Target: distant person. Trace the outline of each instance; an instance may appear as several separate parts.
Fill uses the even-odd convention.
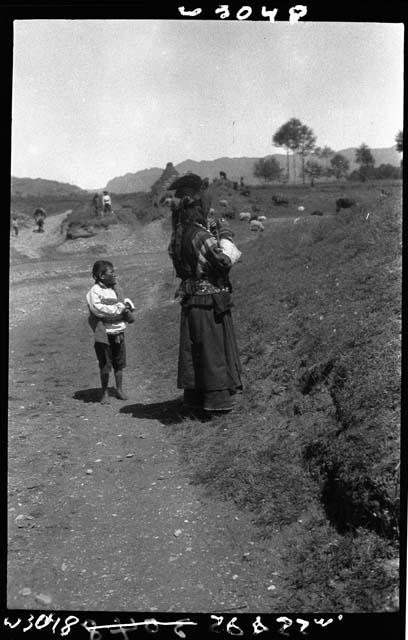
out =
[[[33,216],[38,228],[37,230],[39,233],[44,232],[44,226],[46,215],[46,211],[42,208],[40,207],[35,209]]]
[[[89,322],[95,337],[95,350],[99,365],[102,391],[101,404],[109,404],[108,393],[109,374],[113,367],[116,386],[116,397],[122,400],[128,399],[123,390],[123,370],[126,366],[126,355],[124,334],[127,324],[134,322],[132,312],[135,308],[131,300],[127,298],[123,299],[123,294],[117,282],[112,262],[104,260],[98,260],[93,266],[92,273],[95,283],[88,292],[86,299],[90,313]]]
[[[19,230],[19,224],[17,219],[14,215],[12,218],[12,227],[14,231],[15,236],[18,236]]]
[[[92,205],[93,211],[95,216],[98,216],[99,210],[100,201],[100,197],[98,193],[95,193],[92,199]]]
[[[244,187],[245,186],[244,183],[244,178],[242,177],[240,177],[240,187]]]
[[[209,189],[209,180],[207,177],[202,180],[198,196],[204,216],[207,220],[211,207],[212,203],[212,199],[208,189]]]
[[[108,191],[104,190],[103,192],[102,199],[102,208],[103,214],[109,214],[112,212],[112,208],[111,199],[109,194]]]

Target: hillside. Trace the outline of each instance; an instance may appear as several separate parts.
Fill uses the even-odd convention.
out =
[[[401,162],[401,154],[396,151],[396,146],[388,148],[371,149],[372,154],[374,158],[376,168],[382,164],[390,164],[399,167]],[[355,161],[355,156],[356,148],[348,148],[336,152],[346,157],[350,164],[350,170],[353,170],[359,167]]]
[[[270,541],[270,548],[283,559],[273,570],[275,610],[309,611],[316,610],[339,612],[395,611],[398,607],[398,547],[399,533],[400,385],[401,189],[397,183],[387,187],[390,194],[384,202],[372,186],[351,185],[345,194],[360,199],[363,209],[321,218],[303,215],[295,224],[287,218],[267,219],[264,233],[244,243],[245,224],[231,221],[237,242],[243,253],[242,263],[235,266],[232,278],[234,293],[234,318],[244,370],[244,392],[232,414],[207,422],[192,418],[171,428],[194,482],[207,488],[208,494],[220,496],[252,514],[260,529],[259,535]],[[165,366],[163,354],[171,353],[176,377],[177,345],[171,346],[164,324],[177,328],[179,308],[168,308],[151,313],[150,330],[155,338],[151,361],[160,357],[160,368]],[[341,187],[334,184],[312,192],[304,187],[288,187],[284,195],[309,211],[319,206],[324,212],[341,194]]]
[[[45,196],[55,197],[78,196],[85,196],[88,192],[75,185],[39,178],[20,178],[11,176],[11,196],[24,198],[29,197],[36,197],[41,198]]]
[[[176,168],[180,174],[190,171],[204,177],[212,179],[219,176],[219,171],[224,171],[229,179],[239,181],[241,175],[247,181],[254,183],[258,182],[252,175],[253,164],[259,159],[255,157],[251,157],[233,158],[223,157],[214,160],[202,161],[197,161],[189,159],[177,165]],[[276,159],[280,162],[286,161],[286,156],[276,155]]]
[[[247,157],[233,158],[224,157],[211,160],[204,160],[200,161],[188,159],[174,166],[175,170],[180,174],[190,171],[204,177],[212,179],[218,177],[220,171],[225,171],[229,180],[238,181],[242,175],[246,184],[260,184],[259,180],[255,179],[252,174],[254,163],[260,158],[254,157]],[[115,193],[128,193],[140,191],[149,191],[154,183],[160,176],[163,169],[154,168],[133,173],[128,173],[124,176],[115,178],[108,183],[106,188]],[[395,146],[390,148],[371,149],[376,165],[389,164],[400,167],[401,157]],[[349,148],[336,151],[346,157],[350,164],[350,172],[358,167],[354,160],[356,148]],[[282,153],[267,155],[277,160],[282,168],[286,171],[287,161],[286,155]],[[295,157],[295,169],[298,180],[301,173],[301,158]],[[290,156],[289,176],[293,181],[293,158]],[[323,165],[326,161],[320,161]]]
[[[162,168],[153,167],[155,168],[146,169],[133,173],[128,173],[123,176],[116,177],[112,179],[107,183],[106,188],[109,191],[113,193],[132,193],[140,191],[149,191],[153,184],[159,179],[163,172]]]
[[[181,174],[189,171],[211,179],[219,177],[220,170],[226,172],[228,178],[233,181],[238,181],[242,176],[246,184],[262,184],[252,175],[254,163],[260,158],[254,157],[247,157],[233,158],[223,157],[212,160],[205,160],[199,161],[188,159],[174,166],[168,163],[176,173]],[[51,180],[11,177],[11,197],[36,197],[40,198],[47,197],[87,196],[91,191],[82,189],[74,185]],[[112,193],[123,194],[127,193],[148,192],[163,174],[164,168],[153,167],[113,178],[106,184],[106,189]],[[399,167],[401,162],[401,154],[397,152],[395,146],[389,148],[371,149],[377,167],[382,164],[388,164]],[[345,156],[350,164],[350,172],[358,167],[354,160],[356,148],[347,148],[336,152]],[[272,157],[278,161],[282,168],[286,173],[287,159],[285,154],[272,154],[264,157]],[[301,158],[295,157],[295,170],[298,181],[301,174]],[[290,157],[289,173],[290,181],[294,179],[293,157]],[[329,161],[318,160],[322,164],[328,164]]]
[[[245,182],[252,184],[257,184],[260,182],[254,178],[252,174],[254,164],[259,158],[254,157],[232,158],[225,157],[210,161],[201,161],[187,160],[175,166],[180,174],[191,171],[203,177],[207,176],[211,179],[219,176],[219,171],[225,171],[230,180],[239,181],[240,177],[244,177]],[[400,167],[401,155],[397,152],[395,147],[371,150],[375,160],[375,165],[385,164],[389,164]],[[350,172],[359,166],[355,163],[355,156],[356,148],[347,148],[335,152],[346,157],[350,164]],[[285,154],[270,154],[266,157],[271,157],[278,161],[281,167],[286,171],[287,159]],[[297,155],[295,159],[296,174],[299,178],[301,171],[301,159]],[[290,157],[289,176],[293,180],[293,157]],[[326,161],[318,161],[323,164]]]

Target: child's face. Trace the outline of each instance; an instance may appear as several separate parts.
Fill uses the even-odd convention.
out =
[[[113,268],[108,268],[105,272],[105,273],[100,276],[100,279],[106,286],[111,287],[115,285],[116,283],[116,277]]]

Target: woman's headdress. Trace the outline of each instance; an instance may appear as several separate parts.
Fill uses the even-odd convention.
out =
[[[175,197],[180,198],[187,196],[194,198],[199,192],[202,184],[202,180],[200,176],[191,173],[180,177],[175,180],[167,189],[171,191],[175,190]]]

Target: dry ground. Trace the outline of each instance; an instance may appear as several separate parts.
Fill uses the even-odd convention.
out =
[[[265,542],[259,540],[250,518],[231,504],[207,498],[189,480],[167,431],[170,424],[180,422],[178,394],[175,383],[177,327],[162,328],[173,334],[174,350],[162,354],[163,364],[160,377],[151,363],[153,348],[144,321],[146,310],[172,303],[175,283],[166,252],[167,237],[159,221],[132,233],[120,225],[93,238],[63,243],[58,230],[67,212],[48,218],[44,235],[25,228],[17,238],[11,237],[12,255],[10,278],[8,577],[8,607],[34,609],[161,611],[272,611],[279,560]],[[112,400],[108,408],[98,403],[98,374],[83,296],[92,283],[90,276],[92,262],[102,255],[113,258],[124,289],[137,305],[137,320],[127,331],[128,367],[124,375],[129,401]]]

